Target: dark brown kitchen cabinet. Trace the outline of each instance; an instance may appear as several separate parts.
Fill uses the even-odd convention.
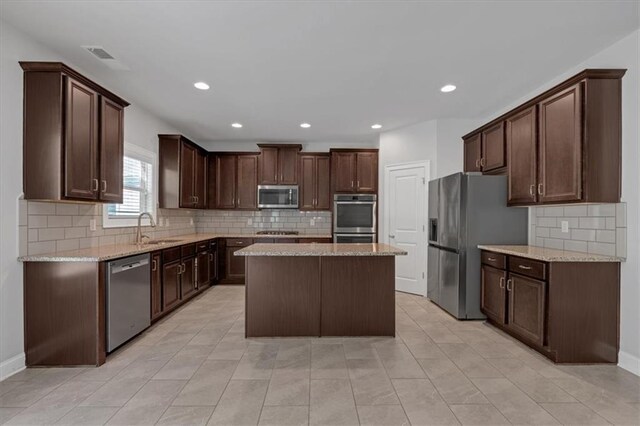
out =
[[[116,160],[124,157],[124,107],[121,105],[105,97],[101,97],[101,101],[100,130],[101,134],[100,141],[100,199],[114,203],[122,203],[123,199],[123,161]]]
[[[503,127],[507,149],[506,167],[509,184],[508,205],[562,204],[571,203],[615,203],[620,201],[621,189],[621,85],[626,69],[586,69],[463,137],[464,145],[464,170],[501,173],[499,148],[489,150],[489,142],[493,141],[495,147],[502,146],[499,142]],[[478,149],[478,135],[483,136]],[[477,158],[479,148],[483,153]]]
[[[197,290],[196,272],[195,270],[196,260],[195,256],[190,256],[182,259],[182,268],[180,276],[181,286],[181,297],[183,301],[193,296]]]
[[[537,162],[537,135],[536,131],[537,115],[536,105],[524,110],[506,118],[507,165],[508,197],[508,205],[527,204],[537,201],[537,172],[536,168]]]
[[[616,363],[619,347],[620,263],[603,261],[594,262],[562,261],[545,262],[535,259],[486,251],[481,251],[481,309],[491,323],[556,362],[567,363]]]
[[[19,62],[24,71],[23,124],[23,188],[26,199],[59,201],[71,200],[122,203],[122,187],[124,109],[129,104],[118,96],[59,62]]]
[[[477,172],[481,171],[481,163],[482,151],[481,134],[476,132],[476,134],[463,138],[464,144],[464,172]]]
[[[331,206],[330,191],[330,175],[331,171],[330,166],[330,158],[328,154],[318,154],[306,153],[299,156],[299,184],[300,192],[299,196],[300,204],[300,210],[330,210]]]
[[[209,286],[211,277],[210,266],[210,253],[208,249],[207,250],[199,251],[197,255],[197,287],[198,291]]]
[[[544,100],[539,103],[540,114],[539,121],[539,173],[538,194],[541,202],[555,202],[580,201],[582,194],[582,100],[583,83],[580,83]]]
[[[207,204],[206,198],[207,192],[207,154],[194,143],[181,135],[170,135],[160,134],[159,139],[159,207],[164,208],[206,208]]]
[[[501,324],[505,324],[506,292],[506,272],[488,265],[482,265],[481,270],[481,309],[484,314]]]
[[[298,154],[302,147],[300,144],[258,144],[261,152],[258,158],[258,184],[263,185],[294,185],[298,183]]]
[[[216,156],[216,166],[215,170],[216,176],[215,182],[216,186],[216,202],[214,207],[220,209],[233,209],[236,205],[236,183],[237,155],[225,154]]]
[[[237,164],[236,198],[237,198],[235,209],[241,209],[252,210],[257,209],[257,178],[258,156],[254,155],[238,155]]]
[[[251,153],[225,154],[219,153],[214,155],[216,159],[215,166],[215,177],[214,182],[216,186],[215,194],[216,198],[216,203],[209,208],[226,209],[234,209],[255,210],[257,207],[257,185],[258,155]],[[211,185],[212,180],[208,181]]]
[[[241,256],[234,256],[235,251],[253,244],[254,240],[251,238],[227,238],[225,239],[219,239],[219,245],[218,249],[221,253],[220,258],[221,275],[219,278],[220,283],[225,284],[243,284],[245,277],[245,258]]]
[[[210,281],[210,285],[216,285],[219,279],[219,264],[218,247],[218,243],[215,239],[210,241],[209,263]]]
[[[163,273],[161,259],[161,252],[155,252],[151,254],[151,319],[152,321],[159,317],[163,313],[162,290],[162,277]]]
[[[513,332],[526,339],[540,346],[544,345],[546,311],[545,306],[546,282],[522,276],[518,274],[510,273],[507,283],[507,288],[509,297],[508,302],[508,326]]]
[[[378,188],[378,149],[330,149],[331,157],[330,163],[331,165],[331,175],[333,192],[340,193],[376,193]]]
[[[483,172],[488,172],[503,168],[506,166],[506,154],[504,128],[504,122],[500,122],[482,131],[482,148],[481,167]]]
[[[180,280],[180,276],[182,269],[182,263],[180,259],[167,263],[163,263],[162,270],[163,270],[162,277],[163,308],[163,312],[171,309],[175,306],[180,303],[181,299]]]

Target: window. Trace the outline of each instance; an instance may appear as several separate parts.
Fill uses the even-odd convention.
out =
[[[155,162],[156,154],[133,145],[125,145],[125,151],[123,167],[123,204],[106,204],[103,209],[103,228],[136,226],[139,214],[143,212],[150,212],[155,218]],[[143,225],[149,225],[148,218],[143,218]]]

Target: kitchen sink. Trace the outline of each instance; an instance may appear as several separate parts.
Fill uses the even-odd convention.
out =
[[[157,239],[153,240],[149,240],[144,244],[155,245],[160,245],[165,244],[174,243],[182,241],[183,240],[177,239]]]

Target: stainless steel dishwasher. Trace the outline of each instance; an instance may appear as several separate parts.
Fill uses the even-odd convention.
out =
[[[107,271],[106,296],[107,352],[112,351],[142,331],[150,325],[150,254],[143,254],[116,260],[109,262]]]

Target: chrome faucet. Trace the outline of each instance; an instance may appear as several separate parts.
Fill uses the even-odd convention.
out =
[[[141,221],[143,217],[144,216],[148,216],[150,221],[150,226],[152,227],[156,227],[155,222],[151,213],[147,212],[143,212],[138,216],[137,229],[135,244],[142,244],[143,237],[144,238],[150,238],[146,235],[142,235],[141,225]]]

